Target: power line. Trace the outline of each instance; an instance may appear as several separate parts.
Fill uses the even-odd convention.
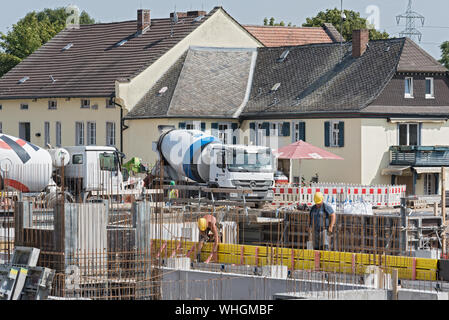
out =
[[[401,32],[400,35],[402,37],[408,37],[412,39],[417,36],[419,40],[420,42],[422,37],[422,36],[421,32],[416,29],[416,27],[415,20],[420,20],[423,27],[425,18],[421,14],[417,13],[412,10],[412,0],[409,0],[407,11],[403,14],[396,16],[397,23],[399,26],[399,24],[402,19],[406,19],[406,29]]]

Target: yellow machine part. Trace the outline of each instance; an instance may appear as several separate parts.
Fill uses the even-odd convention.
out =
[[[437,275],[438,259],[432,259],[397,256],[327,251],[320,251],[263,246],[259,246],[228,244],[219,244],[216,263],[258,266],[269,265],[286,265],[292,270],[292,259],[294,264],[294,270],[316,270],[342,273],[364,275],[368,266],[380,266],[386,273],[390,273],[397,268],[399,279],[436,281]],[[199,243],[188,241],[166,240],[153,239],[152,244],[152,252],[157,254],[161,257],[180,256],[187,256],[188,252],[191,259],[196,259],[195,247]],[[202,261],[206,260],[213,248],[213,243],[204,243],[201,252]]]

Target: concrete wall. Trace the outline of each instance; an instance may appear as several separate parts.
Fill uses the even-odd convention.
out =
[[[290,279],[280,279],[250,275],[192,270],[176,270],[163,268],[162,291],[162,300],[192,300],[196,299],[207,300],[272,300],[275,294],[285,292],[311,292],[320,291],[327,288],[327,284],[322,282]],[[357,285],[333,283],[329,285],[329,290],[345,290],[354,289]]]
[[[84,122],[85,140],[87,143],[87,122],[91,121],[96,123],[96,139],[97,145],[106,145],[106,122],[115,122],[116,130],[116,146],[120,147],[120,110],[118,107],[114,108],[106,108],[106,98],[94,98],[90,99],[91,108],[87,109],[81,109],[81,99],[73,98],[68,101],[65,99],[38,99],[35,101],[29,99],[17,100],[4,100],[0,101],[2,108],[0,111],[0,118],[3,133],[14,136],[19,137],[19,122],[30,122],[31,143],[44,147],[44,122],[50,122],[50,143],[55,147],[56,139],[56,121],[61,122],[61,130],[62,146],[71,146],[75,145],[75,123],[79,121]],[[48,100],[57,100],[57,110],[48,110]],[[28,103],[28,110],[20,110],[21,103]],[[97,110],[91,109],[94,104],[99,105]],[[36,133],[40,133],[41,137],[36,137]]]
[[[136,104],[156,82],[180,57],[190,46],[226,47],[255,48],[263,45],[255,39],[232,19],[220,8],[215,14],[210,17],[193,32],[185,38],[144,71],[134,78],[129,82],[116,82],[116,96],[121,100],[128,110],[131,110]]]

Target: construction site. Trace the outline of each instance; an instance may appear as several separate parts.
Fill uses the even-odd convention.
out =
[[[164,173],[170,166],[161,159],[156,175],[136,173],[128,177],[141,182],[124,189],[119,185],[112,185],[114,177],[121,171],[105,170],[108,158],[102,150],[100,167],[95,166],[87,171],[70,172],[70,163],[63,160],[52,169],[39,165],[2,168],[3,189],[0,201],[0,300],[65,300],[69,299],[92,300],[274,300],[295,299],[330,300],[447,300],[449,292],[449,264],[447,259],[446,197],[421,199],[406,196],[406,185],[365,186],[317,183],[305,186],[279,185],[269,188],[273,193],[272,201],[254,201],[254,189],[242,187],[234,189],[187,184],[184,180],[166,181]],[[324,201],[334,208],[337,218],[329,244],[324,250],[314,250],[309,231],[309,216],[316,192],[324,194]],[[55,192],[26,192],[11,188],[13,181],[25,182],[30,175],[34,180],[49,171],[57,185]],[[212,216],[217,220],[219,243],[216,249],[212,240],[199,245],[201,237],[198,222],[204,216]],[[82,192],[83,178],[87,179],[86,173],[94,175],[100,185],[111,185],[99,191]],[[237,194],[242,200],[228,198],[229,193]]]

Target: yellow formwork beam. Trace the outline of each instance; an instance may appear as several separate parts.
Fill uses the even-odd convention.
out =
[[[260,266],[272,264],[285,265],[290,269],[299,270],[317,270],[361,275],[365,273],[367,267],[372,265],[382,267],[384,272],[391,273],[393,269],[398,269],[398,275],[400,279],[430,280],[436,280],[438,259],[431,259],[381,255],[343,252],[306,250],[274,247],[231,244],[218,244],[217,263],[250,265],[255,266]],[[199,243],[188,241],[153,239],[152,244],[152,250],[163,257],[169,257],[174,254],[186,256],[191,249],[190,256],[191,260],[196,258],[194,246]],[[212,251],[213,243],[204,243],[201,252],[201,259],[206,260]]]

